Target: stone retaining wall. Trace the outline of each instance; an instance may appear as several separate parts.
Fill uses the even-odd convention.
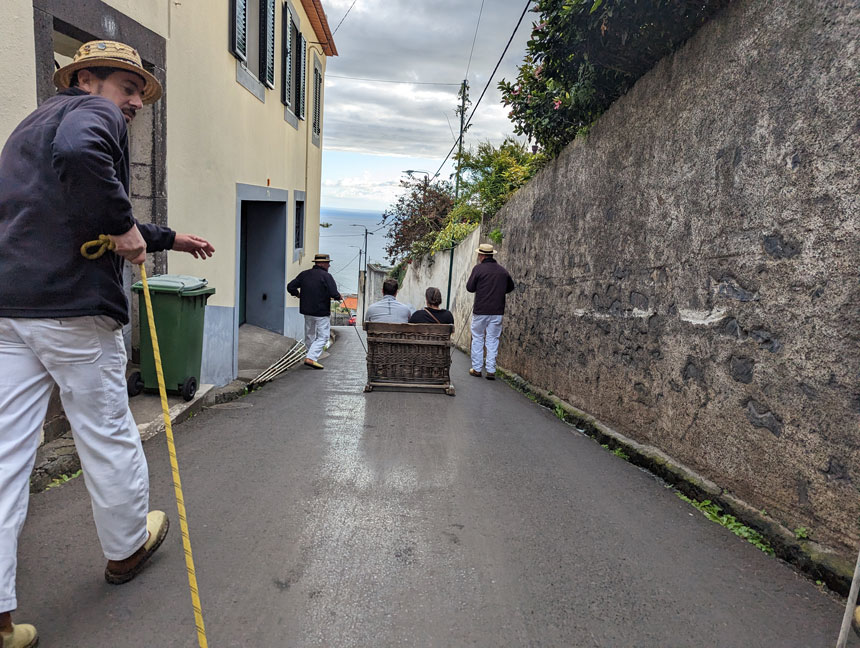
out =
[[[499,363],[639,441],[656,446],[792,529],[806,529],[812,538],[851,554],[860,536],[860,283],[860,120],[857,108],[860,95],[860,10],[854,0],[738,0],[708,23],[674,55],[663,60],[597,122],[586,139],[577,140],[508,203],[484,231],[500,228],[504,236],[500,258],[519,285],[508,306]]]

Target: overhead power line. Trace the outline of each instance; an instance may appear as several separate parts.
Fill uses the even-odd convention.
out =
[[[395,83],[400,84],[423,85],[459,86],[459,83],[429,82],[422,82],[402,80],[377,79],[357,77],[328,74],[326,76],[330,78],[334,78],[354,80],[383,83]]]
[[[484,0],[482,0],[477,21],[477,22],[470,53],[464,78],[468,78],[468,74],[473,54],[477,36],[481,19],[484,4]]]
[[[527,0],[526,4],[520,17],[505,47],[478,100],[474,106],[463,128],[463,133],[469,125],[484,95],[492,82],[493,78],[499,67],[529,8],[534,0]],[[451,148],[434,176],[439,174],[443,166],[448,160],[462,137],[462,131],[460,136]]]
[[[351,260],[342,266],[342,268],[336,271],[335,274],[340,274],[346,272],[351,264],[355,261],[359,259],[359,256],[362,251],[360,250],[358,254],[357,252]]]
[[[346,18],[349,13],[356,3],[357,0],[353,0],[352,4],[350,6],[344,15],[338,23],[333,33],[332,32],[332,37],[334,36],[339,28]]]

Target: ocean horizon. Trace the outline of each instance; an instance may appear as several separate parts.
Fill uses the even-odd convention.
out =
[[[367,237],[367,254],[369,263],[389,266],[388,258],[384,248],[388,242],[386,235],[388,228],[382,224],[382,210],[369,210],[320,207],[320,233],[319,252],[329,254],[332,259],[330,270],[342,294],[355,294],[358,290],[359,256],[359,247],[362,251],[362,267],[364,263],[363,254],[364,244],[364,228],[373,233]]]

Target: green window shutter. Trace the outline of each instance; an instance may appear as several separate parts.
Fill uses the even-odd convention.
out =
[[[313,109],[313,131],[318,137],[321,131],[321,88],[322,78],[320,70],[315,65],[314,70],[314,79],[313,100],[314,104]]]
[[[306,39],[300,34],[298,41],[298,59],[300,63],[300,72],[298,81],[300,85],[298,95],[298,112],[296,116],[300,119],[305,119],[306,76]]]
[[[265,0],[261,3],[260,26],[260,78],[268,88],[275,88],[275,73],[274,69],[275,57],[275,0]]]
[[[293,32],[292,19],[287,4],[284,2],[282,17],[282,77],[281,102],[291,109],[293,92],[292,87],[293,51],[292,36]]]
[[[235,57],[242,61],[247,61],[247,0],[231,0],[231,51]]]

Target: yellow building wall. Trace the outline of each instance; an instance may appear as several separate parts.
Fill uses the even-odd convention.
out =
[[[2,9],[0,9],[0,72],[3,76],[5,89],[0,106],[0,146],[4,143],[14,129],[36,106],[34,21],[32,0],[2,0]]]
[[[169,8],[177,0],[101,0],[106,4],[112,7],[147,28],[167,39],[169,30]]]
[[[287,213],[287,278],[311,265],[306,259],[318,250],[321,164],[321,148],[311,143],[309,134],[312,103],[312,49],[319,46],[309,46],[305,118],[295,130],[284,118],[284,107],[280,100],[281,70],[281,2],[276,2],[275,90],[265,89],[265,104],[236,81],[236,60],[229,50],[229,13],[226,5],[216,12],[208,4],[184,2],[171,7],[167,62],[167,127],[168,211],[171,228],[204,236],[216,247],[216,256],[202,263],[187,255],[170,255],[169,272],[204,275],[217,290],[209,305],[236,306],[237,183],[290,191]],[[306,230],[304,259],[294,264],[292,256],[294,190],[306,191]],[[294,4],[306,41],[318,41],[299,2]],[[298,301],[288,297],[287,306],[296,306]]]
[[[179,232],[196,233],[210,240],[217,250],[213,258],[202,262],[186,254],[170,252],[167,271],[206,277],[217,291],[208,304],[221,309],[215,320],[218,334],[207,352],[213,355],[233,353],[235,370],[236,335],[225,330],[224,309],[237,307],[237,183],[288,191],[286,257],[286,281],[312,265],[311,259],[318,250],[322,147],[311,143],[311,120],[313,112],[313,65],[315,52],[324,73],[326,60],[300,1],[291,2],[307,44],[306,66],[306,119],[299,120],[297,129],[285,120],[281,100],[281,27],[283,2],[276,2],[275,89],[266,89],[264,103],[237,81],[236,60],[229,50],[229,0],[194,1],[158,0],[103,0],[108,5],[166,39],[167,187],[168,225]],[[0,103],[0,145],[37,104],[33,0],[0,0],[0,70],[9,90]],[[294,261],[295,191],[305,192],[305,234],[303,255]],[[285,307],[297,317],[298,300],[287,295]]]

